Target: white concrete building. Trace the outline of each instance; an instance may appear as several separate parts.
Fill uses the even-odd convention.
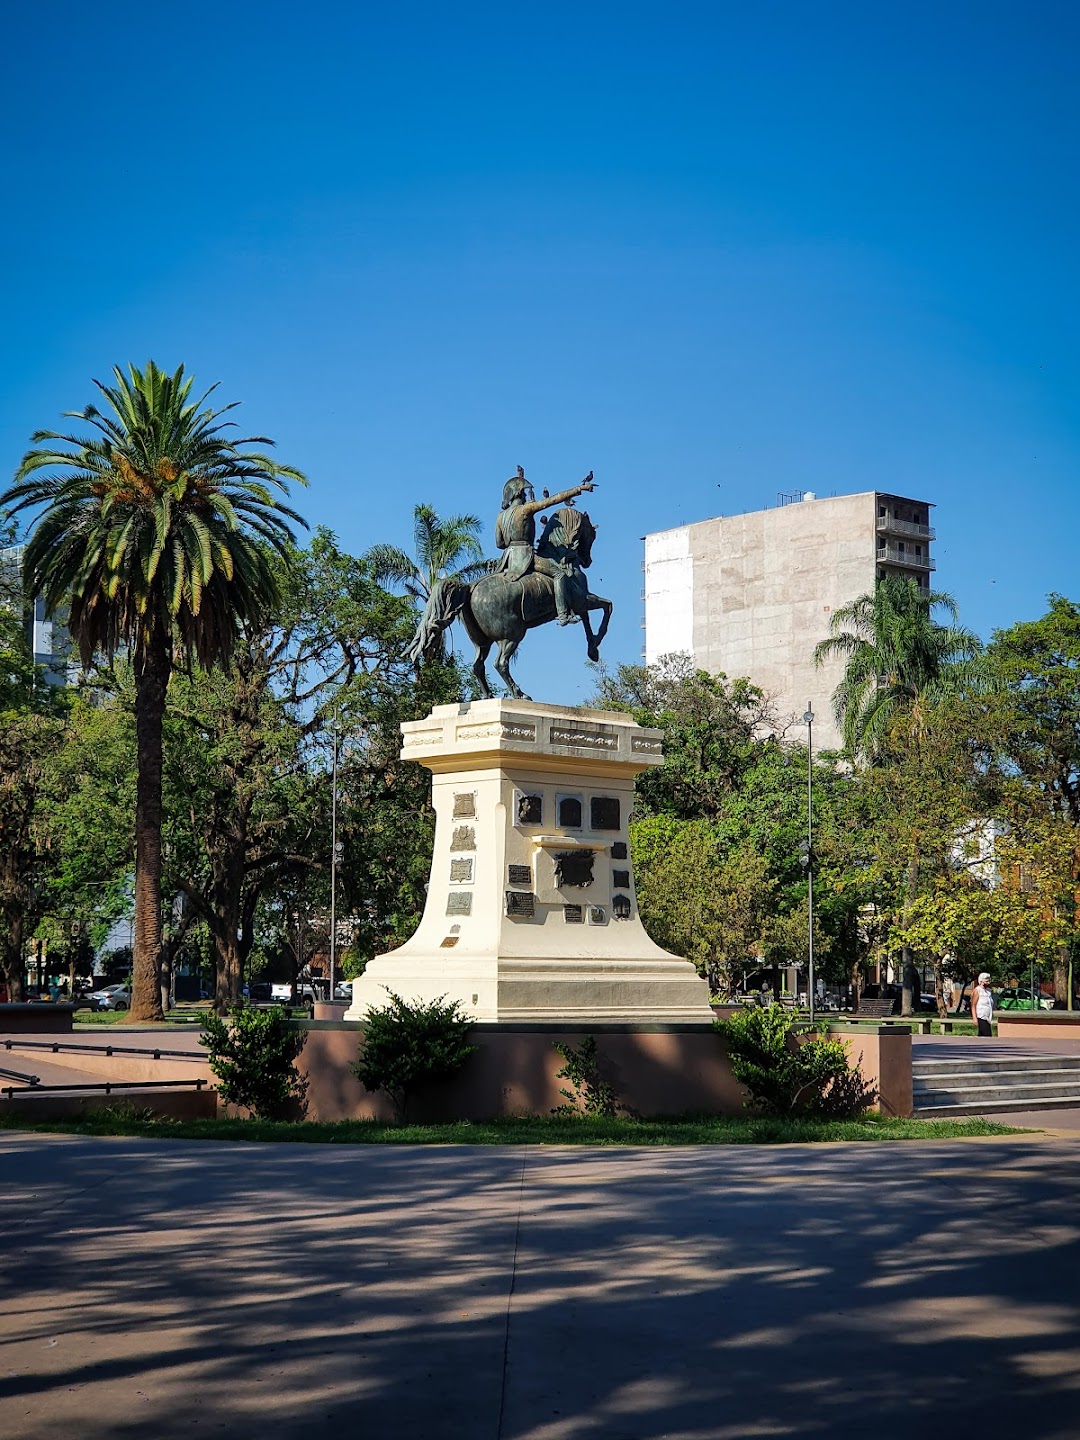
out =
[[[809,699],[815,711],[815,748],[839,747],[839,736],[832,719],[832,695],[842,674],[842,661],[834,660],[820,669],[814,663],[814,646],[827,636],[832,611],[871,590],[876,578],[889,573],[907,575],[928,588],[932,571],[930,503],[875,491],[820,499],[811,492],[782,496],[776,508],[702,521],[644,537],[645,661],[652,664],[668,653],[687,652],[700,668],[734,677],[747,676],[771,696],[782,724],[802,715]]]
[[[0,603],[21,603],[23,610],[23,625],[26,641],[32,652],[35,665],[42,667],[44,677],[49,684],[62,685],[68,683],[72,662],[72,646],[66,626],[46,616],[44,599],[38,596],[28,603],[23,596],[21,582],[22,546],[8,546],[0,549]]]

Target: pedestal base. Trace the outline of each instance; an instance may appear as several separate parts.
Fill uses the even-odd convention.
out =
[[[353,988],[350,1020],[386,1003],[388,990],[412,1000],[456,999],[475,1020],[500,1022],[598,1021],[712,1024],[707,985],[688,962],[663,950],[648,937],[638,916],[627,835],[636,772],[662,762],[660,734],[640,727],[626,715],[501,700],[437,707],[427,719],[403,725],[403,755],[432,769],[436,835],[426,909],[416,933],[402,948],[372,960]]]

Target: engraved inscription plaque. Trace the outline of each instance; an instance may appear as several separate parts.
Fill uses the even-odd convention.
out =
[[[550,744],[555,745],[576,747],[588,750],[618,750],[618,740],[616,735],[597,731],[589,731],[552,724],[550,731]]]
[[[630,919],[632,908],[630,897],[624,894],[617,894],[613,897],[612,908],[613,916],[618,919]]]
[[[476,849],[474,826],[462,825],[454,828],[450,847],[451,851],[470,851]]]
[[[584,923],[584,909],[582,905],[568,904],[563,906],[564,920],[566,924],[580,924]]]
[[[588,916],[590,925],[607,925],[607,915],[604,906],[588,906]]]
[[[446,915],[470,915],[472,906],[472,891],[459,891],[450,893],[447,900]]]
[[[630,873],[628,870],[616,869],[612,873],[612,883],[614,887],[625,890],[630,888]]]
[[[559,796],[557,804],[558,808],[558,818],[557,822],[560,828],[567,829],[580,829],[582,825],[583,812],[582,799],[577,796]]]
[[[535,913],[535,894],[531,892],[511,891],[505,891],[506,913],[508,917],[532,918]]]
[[[556,887],[561,888],[570,887],[585,888],[593,883],[594,852],[587,849],[567,852],[559,852],[555,854],[556,872]]]
[[[596,830],[619,830],[621,825],[620,814],[620,803],[618,799],[613,797],[598,797],[591,798],[590,808],[591,814],[591,829]]]
[[[455,883],[473,883],[473,868],[474,862],[472,857],[458,859],[452,859],[450,863],[450,880]]]
[[[541,825],[543,818],[543,802],[541,793],[519,793],[516,799],[517,824],[522,825]]]
[[[662,743],[660,739],[643,735],[633,735],[631,741],[631,747],[634,752],[648,754],[662,754]]]
[[[440,948],[454,948],[458,943],[460,937],[452,935],[444,938],[440,943]]]
[[[614,842],[610,848],[610,854],[612,859],[617,860],[626,860],[628,857],[628,850],[626,842]]]
[[[531,886],[532,880],[532,871],[530,865],[510,864],[508,868],[508,883],[517,886]]]
[[[452,818],[475,818],[476,813],[475,800],[475,792],[468,792],[464,793],[455,793],[454,798]]]

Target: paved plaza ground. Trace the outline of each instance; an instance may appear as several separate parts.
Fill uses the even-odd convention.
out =
[[[0,1137],[0,1207],[2,1211],[0,1431],[8,1440],[51,1437],[263,1436],[518,1440],[784,1437],[1017,1437],[1056,1440],[1080,1436],[1080,1137],[819,1146],[646,1149],[339,1147],[85,1138],[7,1133]]]

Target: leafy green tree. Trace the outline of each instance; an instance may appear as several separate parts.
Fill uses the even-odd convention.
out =
[[[939,625],[934,614],[944,613],[952,623],[957,619],[957,606],[951,595],[925,590],[911,579],[889,575],[877,581],[872,591],[835,610],[830,617],[830,635],[814,649],[817,663],[838,655],[845,660],[845,673],[833,697],[834,714],[843,734],[845,752],[852,756],[874,754],[897,716],[903,714],[916,734],[928,723],[928,712],[943,695],[955,694],[974,679],[973,662],[981,647],[976,635],[954,623]]]
[[[53,947],[60,936],[71,953],[99,947],[116,921],[130,912],[133,859],[132,837],[136,779],[133,715],[113,686],[83,684],[63,696],[63,732],[50,756],[48,770],[48,853],[40,899]],[[85,970],[89,968],[90,954],[80,955]]]
[[[760,956],[776,885],[764,858],[747,846],[727,849],[714,824],[705,819],[682,820],[668,815],[650,817],[631,823],[630,834],[638,901],[643,924],[655,942],[691,961],[709,983],[712,993],[726,992]]]
[[[982,761],[983,742],[979,734],[984,708],[980,702],[941,701],[929,715],[920,733],[914,733],[901,715],[883,735],[878,763],[857,773],[848,820],[847,864],[859,868],[876,912],[887,953],[899,955],[903,968],[903,1014],[912,1014],[919,985],[914,948],[903,938],[920,897],[965,867],[977,876],[984,864],[979,846],[969,843],[983,832],[1000,806],[1000,777]],[[838,850],[843,864],[842,840]]]
[[[217,1006],[222,1012],[237,1002],[255,943],[285,962],[293,976],[329,937],[330,822],[330,745],[338,740],[338,837],[345,850],[338,877],[338,919],[349,931],[359,961],[404,939],[419,918],[430,861],[430,781],[421,767],[399,761],[400,723],[460,694],[460,678],[453,664],[427,665],[418,680],[405,656],[413,626],[411,604],[376,584],[365,561],[343,554],[330,534],[323,530],[283,569],[281,602],[273,624],[245,627],[245,640],[226,667],[173,677],[166,720],[166,890],[179,892],[214,940]]]
[[[798,964],[808,952],[807,876],[799,857],[806,830],[806,747],[786,744],[774,733],[775,719],[766,696],[746,680],[731,681],[695,669],[687,656],[670,656],[653,666],[622,666],[614,675],[602,673],[595,705],[630,711],[640,723],[664,730],[664,764],[639,778],[631,836],[643,922],[657,941],[692,960],[716,989],[728,989],[749,968]],[[816,863],[815,948],[820,976],[851,965],[858,943],[859,891],[828,863]],[[847,777],[835,764],[820,760],[815,766],[815,803],[819,833],[826,836]]]
[[[144,369],[114,370],[115,385],[96,382],[111,414],[92,405],[70,414],[90,427],[83,434],[38,430],[1,502],[13,515],[28,508],[37,511],[23,557],[25,591],[43,596],[49,613],[69,602],[69,628],[85,666],[128,648],[133,660],[137,746],[135,913],[132,1018],[160,1019],[162,786],[162,733],[168,683],[173,670],[194,660],[207,667],[230,657],[242,623],[260,624],[279,602],[279,573],[272,559],[292,542],[289,520],[304,523],[272,491],[287,492],[287,480],[305,483],[302,474],[249,447],[273,444],[263,437],[229,438],[224,417],[234,405],[214,409],[206,403],[210,391],[194,402],[182,366],[170,376],[150,361]]]
[[[834,655],[845,658],[845,673],[833,696],[833,708],[847,755],[887,763],[886,745],[909,738],[917,744],[932,731],[942,701],[974,689],[981,677],[975,663],[982,646],[974,634],[955,623],[958,611],[952,596],[922,589],[913,579],[889,575],[877,581],[873,590],[832,613],[829,637],[816,647],[815,660],[820,664]],[[912,1013],[917,977],[910,948],[904,948],[902,1014]],[[921,857],[913,851],[909,856],[906,885],[909,902],[918,892]],[[942,612],[952,624],[939,624],[934,615]]]
[[[1055,996],[1059,1003],[1073,1006],[1073,958],[1078,938],[1078,878],[1074,859],[1080,835],[1080,605],[1054,593],[1045,616],[994,632],[985,661],[995,683],[990,710],[994,728],[993,747],[1005,774],[1016,777],[1007,814],[1010,826],[1044,854],[1055,853],[1061,862],[1054,881],[1043,866],[1044,882],[1056,888],[1055,908],[1063,924],[1054,966]],[[1071,831],[1071,841],[1049,839],[1062,825]]]
[[[954,976],[970,982],[984,969],[999,977],[1026,973],[1030,962],[1041,967],[1046,958],[1052,960],[1060,929],[1056,913],[1041,906],[1036,897],[1014,884],[992,886],[981,882],[961,866],[939,876],[934,884],[915,898],[898,918],[892,938],[894,944],[906,944],[933,963],[936,978],[939,1014],[944,1012],[943,979],[947,965]]]
[[[423,912],[434,838],[434,812],[431,802],[431,776],[421,765],[401,758],[401,722],[425,717],[434,705],[454,702],[470,692],[471,682],[452,661],[423,665],[416,680],[402,674],[397,660],[363,688],[363,713],[353,707],[339,773],[344,803],[339,809],[339,831],[345,849],[340,876],[339,903],[354,922],[351,972],[372,956],[397,947],[412,934]]]
[[[28,707],[0,711],[0,962],[10,998],[18,1002],[24,995],[24,959],[27,944],[45,910],[45,885],[48,869],[50,838],[51,761],[62,743],[63,723],[59,716]]]
[[[590,703],[598,708],[629,712],[639,724],[664,730],[664,765],[643,773],[635,789],[638,814],[667,814],[683,819],[717,819],[758,755],[758,734],[773,718],[765,694],[746,680],[715,676],[695,668],[687,655],[672,655],[651,666],[619,666],[614,674],[601,668],[596,692]]]

